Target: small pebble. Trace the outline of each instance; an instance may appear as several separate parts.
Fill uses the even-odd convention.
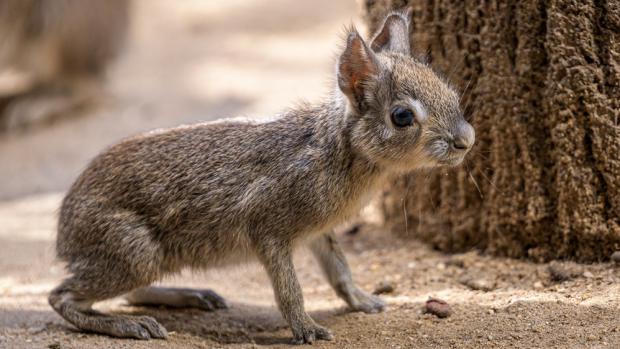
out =
[[[395,284],[393,282],[387,281],[381,281],[375,288],[373,292],[373,294],[377,295],[390,293],[394,292],[395,288]]]
[[[433,298],[429,298],[425,304],[424,313],[432,314],[440,318],[445,318],[451,315],[452,311],[450,305],[446,302],[442,300]]]
[[[592,278],[595,276],[589,271],[585,271],[583,274],[584,277],[587,278]]]
[[[611,261],[615,263],[620,265],[620,251],[615,251],[611,256]]]

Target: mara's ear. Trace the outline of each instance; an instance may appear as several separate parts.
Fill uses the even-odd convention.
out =
[[[410,55],[409,32],[409,23],[410,9],[405,13],[394,12],[388,15],[379,31],[374,35],[372,42],[371,47],[374,52],[389,51],[396,52],[407,55]]]
[[[361,111],[364,107],[365,90],[370,79],[377,74],[378,68],[378,64],[374,53],[369,49],[360,35],[353,27],[347,35],[345,48],[339,59],[337,76],[339,88],[349,99],[351,103]]]

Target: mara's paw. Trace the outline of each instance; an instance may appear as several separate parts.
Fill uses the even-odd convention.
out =
[[[334,339],[334,337],[330,330],[324,327],[320,326],[313,322],[311,322],[293,330],[294,339],[293,340],[293,344],[311,344],[317,340],[325,340],[330,341]]]
[[[137,323],[143,328],[147,330],[149,337],[144,339],[154,338],[152,339],[166,339],[168,335],[167,330],[153,318],[149,316],[140,316],[135,318],[134,318],[133,322]]]
[[[165,328],[161,325],[153,318],[149,316],[115,316],[111,317],[105,316],[88,329],[95,332],[122,338],[131,338],[144,340],[153,339],[163,339],[167,338],[168,334]]]
[[[367,313],[378,313],[384,311],[386,307],[385,303],[380,297],[365,292],[359,289],[356,289],[351,296],[351,300],[349,304],[350,308],[355,311],[361,311]]]
[[[207,290],[186,290],[183,296],[188,307],[194,307],[202,309],[209,311],[220,309],[224,309],[228,308],[226,301],[214,291],[206,289]]]

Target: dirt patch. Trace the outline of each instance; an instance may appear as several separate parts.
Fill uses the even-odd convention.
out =
[[[445,251],[461,251],[473,247],[483,248],[494,254],[543,260],[567,258],[583,261],[607,260],[620,245],[620,57],[614,49],[620,41],[620,6],[613,2],[584,3],[570,0],[550,3],[534,0],[493,3],[379,0],[366,2],[368,24],[375,29],[389,9],[412,6],[411,44],[463,92],[462,107],[476,129],[477,141],[467,163],[460,169],[409,177],[400,182],[388,197],[386,205],[390,221],[397,222],[397,230],[424,240]]]
[[[311,254],[300,251],[295,261],[304,292],[307,308],[314,319],[335,331],[335,342],[318,342],[313,346],[321,348],[404,348],[435,347],[476,348],[485,347],[508,348],[612,348],[620,346],[620,266],[610,263],[587,265],[569,262],[543,264],[481,255],[475,252],[447,255],[430,249],[423,243],[395,238],[382,229],[363,225],[355,235],[339,235],[358,283],[369,292],[381,285],[391,284],[393,290],[380,296],[388,302],[387,312],[374,315],[348,312],[324,279]],[[119,299],[98,305],[99,309],[121,313],[148,314],[158,319],[171,333],[169,340],[140,341],[116,339],[92,334],[80,333],[54,313],[46,301],[47,292],[59,282],[64,274],[62,266],[54,262],[54,213],[60,194],[27,199],[0,205],[0,266],[0,348],[229,348],[288,347],[291,335],[276,307],[268,280],[263,270],[256,265],[194,274],[187,273],[163,282],[168,285],[214,289],[231,303],[230,309],[213,312],[159,308],[126,307]],[[444,300],[450,305],[451,315],[443,319],[425,312],[425,303],[430,297]],[[489,290],[475,289],[461,281],[466,278],[494,285]],[[570,277],[563,281],[557,281],[557,270],[564,270]]]

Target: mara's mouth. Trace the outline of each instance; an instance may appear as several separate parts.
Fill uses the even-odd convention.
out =
[[[432,156],[434,157],[428,157],[423,161],[416,161],[416,169],[430,169],[444,167],[455,167],[461,164],[466,156],[462,155],[458,155],[452,154],[451,156],[449,155],[438,157]]]
[[[469,153],[470,147],[457,147],[451,144],[450,141],[444,140],[442,139],[441,141],[432,143],[431,144],[427,151],[428,151],[429,158],[434,160],[438,166],[442,166],[452,167],[460,165],[464,160],[467,154]]]
[[[469,153],[470,147],[455,147],[449,143],[451,142],[443,138],[438,138],[426,144],[425,151],[425,155],[421,158],[425,159],[420,167],[430,168],[437,167],[454,167],[462,164],[467,154]]]
[[[464,159],[466,154],[445,154],[447,155],[437,160],[437,162],[439,166],[443,166],[454,167],[460,165],[463,161]]]

